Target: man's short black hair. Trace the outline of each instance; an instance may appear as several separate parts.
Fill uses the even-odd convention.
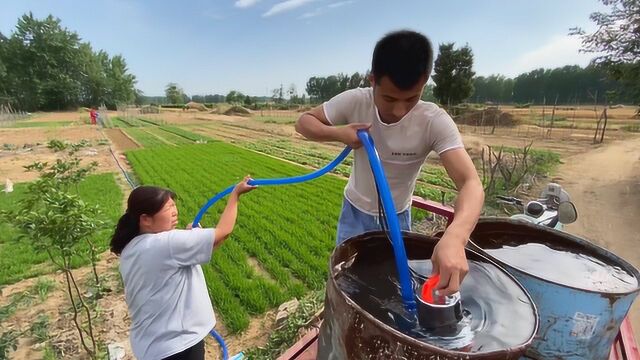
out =
[[[402,30],[389,33],[378,41],[374,49],[372,63],[372,73],[377,83],[383,77],[387,75],[394,85],[403,90],[411,89],[415,85],[426,75],[427,80],[430,75],[433,63],[433,49],[429,40],[426,36],[417,32],[409,30]]]

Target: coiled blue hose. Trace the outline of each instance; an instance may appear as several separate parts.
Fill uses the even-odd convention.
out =
[[[389,229],[395,257],[402,298],[405,307],[409,314],[415,316],[417,310],[410,276],[408,263],[401,232],[397,216],[386,216],[387,228]],[[375,181],[380,191],[380,195],[383,208],[386,214],[397,214],[389,186],[378,154],[372,139],[366,130],[358,130],[357,134],[367,153]],[[280,185],[293,184],[312,180],[321,176],[332,170],[345,159],[352,149],[347,146],[335,159],[324,167],[306,175],[284,178],[251,180],[247,183],[254,186],[269,185]],[[192,223],[192,227],[197,227],[207,210],[219,200],[233,191],[235,185],[232,185],[208,200],[206,204],[200,209]],[[212,329],[210,333],[219,343],[223,352],[223,359],[228,360],[227,348],[221,336]]]

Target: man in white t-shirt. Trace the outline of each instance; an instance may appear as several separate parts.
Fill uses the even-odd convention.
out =
[[[424,86],[429,78],[433,62],[433,49],[428,39],[420,33],[405,30],[390,33],[378,41],[374,50],[372,63],[371,88],[361,88],[345,91],[319,106],[301,115],[296,124],[296,130],[306,138],[317,141],[339,141],[355,149],[352,171],[344,193],[344,200],[337,231],[337,243],[359,234],[381,228],[378,212],[378,197],[367,155],[357,135],[358,129],[367,129],[374,141],[389,183],[402,230],[410,230],[411,224],[410,213],[411,199],[419,172],[428,154],[432,151],[438,153],[446,170],[458,189],[458,196],[455,204],[456,216],[437,245],[432,256],[435,274],[440,274],[441,279],[437,288],[442,295],[448,295],[456,292],[468,269],[464,248],[481,212],[484,199],[483,187],[472,162],[465,150],[458,129],[449,115],[437,105],[420,100]]]

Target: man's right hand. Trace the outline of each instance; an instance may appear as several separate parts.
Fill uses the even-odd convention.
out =
[[[354,149],[361,148],[362,144],[357,134],[358,130],[366,130],[370,128],[372,124],[358,123],[354,123],[336,129],[336,140],[337,140]]]

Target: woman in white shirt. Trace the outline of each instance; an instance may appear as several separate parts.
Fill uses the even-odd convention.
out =
[[[208,290],[200,264],[210,262],[213,251],[231,234],[236,221],[239,196],[255,188],[247,183],[250,178],[246,177],[233,191],[216,227],[206,229],[198,228],[183,230],[176,229],[178,213],[174,200],[175,194],[169,190],[151,186],[142,186],[133,190],[128,199],[128,208],[124,215],[120,218],[111,241],[111,251],[120,256],[120,271],[123,279],[126,300],[131,320],[130,342],[135,356],[140,360],[177,359],[204,359],[204,339],[216,323],[215,317],[210,299]]]

